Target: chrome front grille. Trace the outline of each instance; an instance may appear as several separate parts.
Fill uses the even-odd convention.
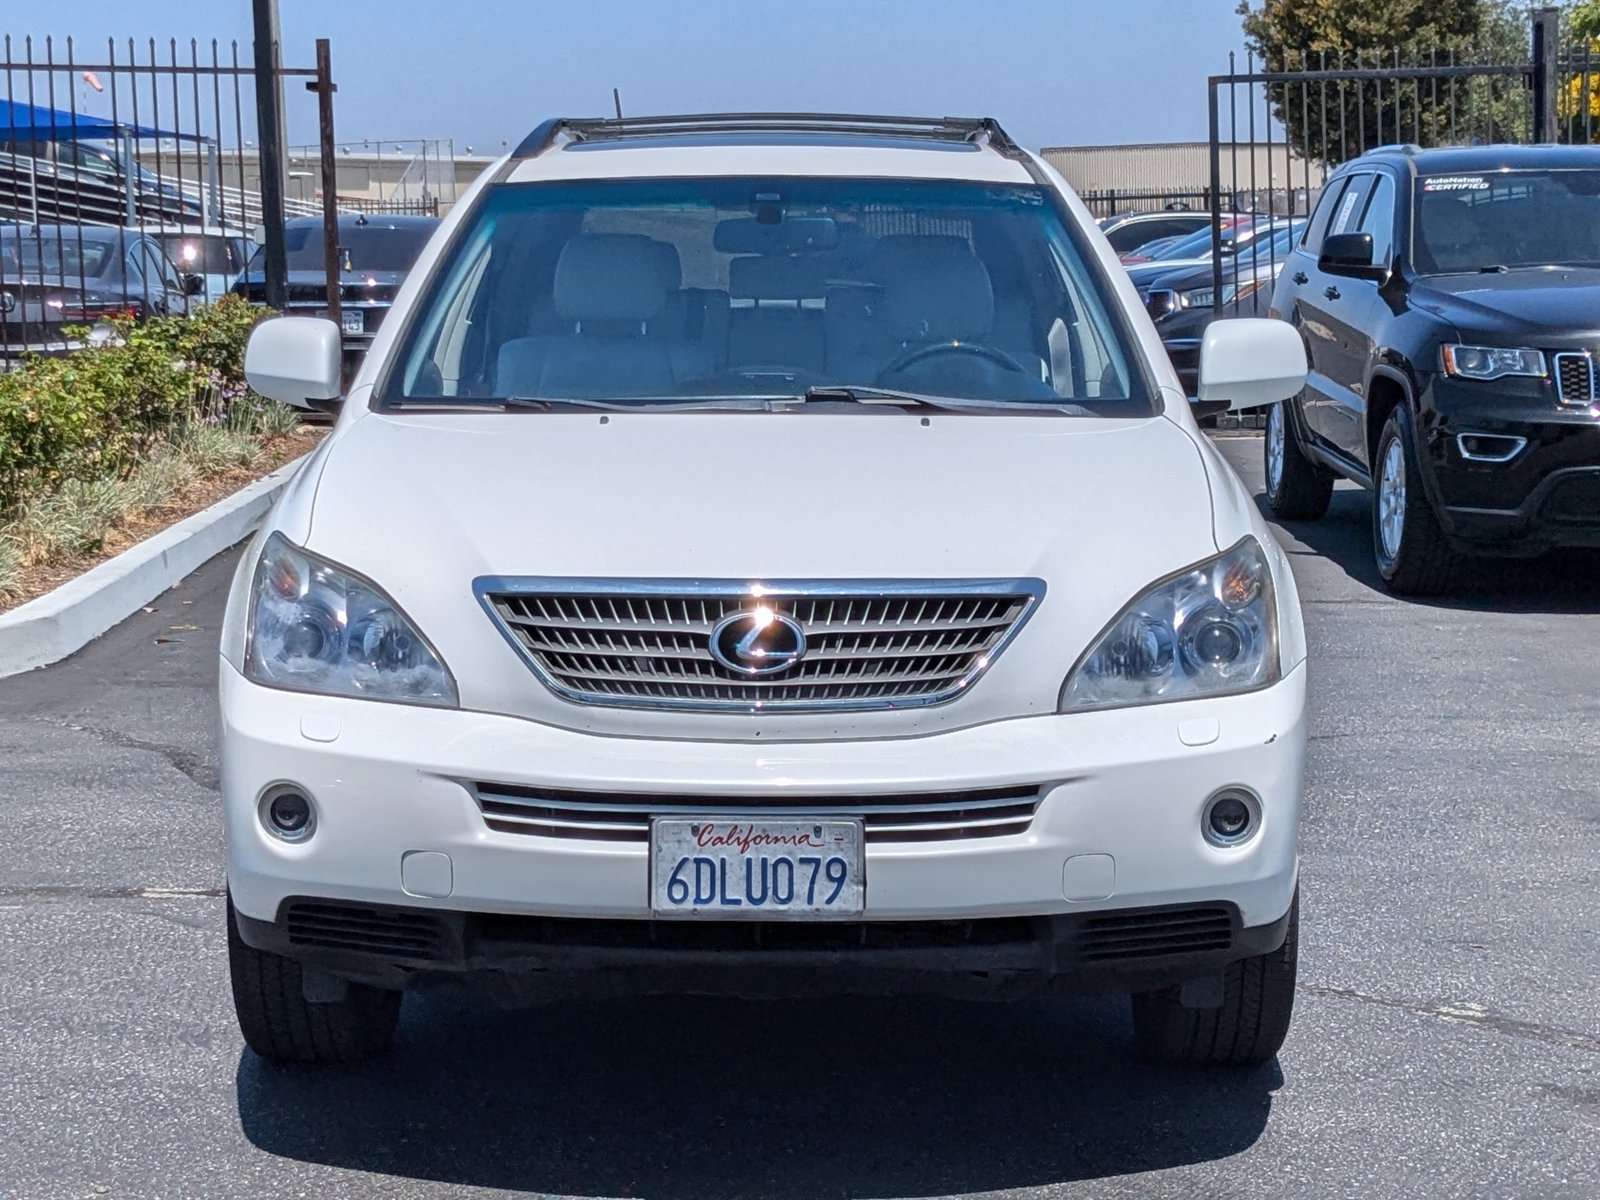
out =
[[[584,704],[738,711],[892,708],[940,703],[960,695],[990,665],[1028,617],[1045,589],[1038,580],[746,584],[661,581],[480,580],[476,588],[485,607],[542,680],[561,697]],[[788,665],[746,671],[713,652],[714,633],[755,614],[796,628],[798,651]]]
[[[498,832],[558,838],[635,842],[647,842],[651,818],[662,816],[777,817],[860,817],[868,844],[997,838],[1027,831],[1040,801],[1042,791],[1037,785],[943,792],[857,796],[698,796],[592,792],[481,782],[471,785],[486,826]]]
[[[1553,355],[1555,365],[1559,396],[1563,403],[1575,405],[1589,405],[1595,398],[1594,364],[1589,352],[1559,352]]]

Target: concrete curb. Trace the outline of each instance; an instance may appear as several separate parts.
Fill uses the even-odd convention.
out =
[[[257,526],[304,461],[304,455],[206,509],[141,542],[70,581],[0,617],[0,678],[55,663],[80,649],[221,552],[243,540]]]

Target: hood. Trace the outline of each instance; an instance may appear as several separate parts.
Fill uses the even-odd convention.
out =
[[[1515,269],[1499,273],[1423,277],[1414,282],[1409,292],[1410,305],[1431,313],[1456,327],[1464,335],[1477,333],[1526,339],[1534,346],[1565,344],[1574,340],[1591,345],[1600,334],[1600,269],[1565,267]]]
[[[1063,677],[1088,644],[1136,593],[1161,576],[1216,552],[1208,479],[1199,452],[1171,420],[909,414],[875,411],[854,413],[558,413],[362,414],[336,432],[317,486],[307,546],[366,575],[386,590],[437,648],[457,679],[463,705],[588,730],[677,737],[778,738],[888,736],[1054,710]],[[1016,638],[969,691],[946,705],[877,712],[746,715],[606,709],[561,701],[538,681],[474,598],[473,581],[486,576],[758,581],[1039,579],[1047,591]]]

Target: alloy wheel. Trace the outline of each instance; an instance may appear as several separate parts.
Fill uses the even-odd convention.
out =
[[[1277,493],[1282,486],[1285,452],[1286,424],[1282,411],[1284,405],[1280,403],[1271,407],[1268,412],[1265,442],[1267,484],[1270,493]]]
[[[1407,493],[1406,487],[1404,449],[1399,438],[1389,442],[1382,462],[1377,502],[1378,508],[1380,540],[1385,558],[1392,561],[1398,557],[1403,542]]]

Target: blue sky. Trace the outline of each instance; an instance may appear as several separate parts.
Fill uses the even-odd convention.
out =
[[[339,139],[445,137],[492,154],[548,115],[602,115],[610,111],[612,86],[619,87],[627,113],[777,109],[998,116],[1017,139],[1031,146],[1204,139],[1205,77],[1226,68],[1227,53],[1242,46],[1233,0],[567,0],[280,0],[285,65],[311,65],[315,37],[331,38]],[[18,58],[23,35],[46,36],[75,38],[75,58],[104,57],[106,37],[136,38],[143,58],[148,38],[189,40],[238,39],[247,51],[251,33],[249,0],[77,0],[28,6],[17,0],[6,22]],[[291,141],[315,138],[313,99],[296,86],[289,91]]]

